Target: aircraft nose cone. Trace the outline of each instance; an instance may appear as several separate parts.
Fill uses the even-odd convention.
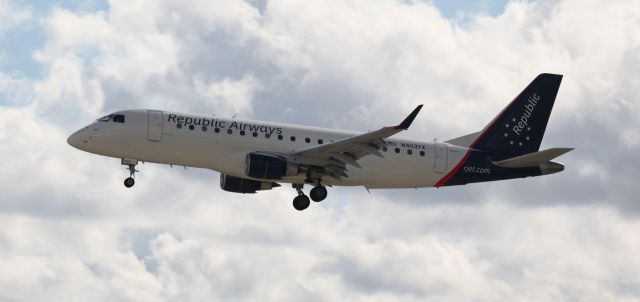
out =
[[[67,143],[72,146],[77,148],[78,143],[79,145],[80,140],[76,134],[75,133],[71,135],[70,135],[67,140]]]
[[[79,149],[81,148],[79,147],[83,139],[82,140],[82,135],[79,133],[82,131],[77,131],[69,136],[67,140],[67,143],[72,146]]]

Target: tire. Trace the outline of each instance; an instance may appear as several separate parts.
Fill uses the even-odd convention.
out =
[[[293,206],[296,210],[300,211],[304,210],[309,207],[310,203],[309,197],[308,197],[305,195],[299,195],[293,199]]]
[[[312,189],[311,188],[310,195],[311,199],[315,202],[319,202],[323,200],[327,197],[328,193],[326,187],[322,186],[317,186]]]
[[[129,177],[124,180],[124,183],[125,187],[130,188],[134,186],[135,182],[135,180],[133,178]]]

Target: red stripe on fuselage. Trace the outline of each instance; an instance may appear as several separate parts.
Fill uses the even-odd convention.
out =
[[[476,144],[489,132],[508,110],[520,96],[526,89],[526,88],[511,101],[491,122],[483,131],[473,143],[469,146],[467,151],[465,155],[461,161],[454,167],[454,169],[438,181],[435,185],[436,188],[446,185],[457,173],[462,167],[470,155]]]
[[[436,189],[447,184],[452,177],[459,171],[470,155],[472,148],[471,146],[470,146],[462,160],[454,167],[454,169],[438,181],[435,185]]]

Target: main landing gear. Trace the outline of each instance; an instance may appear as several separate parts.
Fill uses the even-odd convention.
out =
[[[296,190],[298,194],[293,200],[293,205],[296,210],[301,211],[307,208],[310,204],[310,202],[309,197],[306,196],[302,190],[303,186],[303,184],[293,184],[293,186]]]
[[[321,185],[318,185],[311,189],[310,194],[309,194],[311,199],[315,202],[319,202],[323,200],[327,197],[328,193],[326,187],[325,187]]]
[[[327,197],[328,193],[326,187],[325,187],[318,183],[315,187],[311,189],[310,193],[310,197],[311,198],[307,197],[302,190],[303,188],[303,184],[293,184],[293,186],[296,190],[298,194],[293,200],[293,205],[296,210],[301,211],[309,207],[310,203],[310,199],[315,202],[319,202],[323,200]]]
[[[125,187],[130,188],[134,186],[135,182],[134,177],[135,179],[135,172],[139,172],[134,168],[137,164],[137,160],[123,158],[121,162],[122,165],[127,165],[130,173],[130,177],[126,178],[124,181],[124,185]]]

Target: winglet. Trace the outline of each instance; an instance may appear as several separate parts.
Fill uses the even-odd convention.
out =
[[[412,123],[415,118],[423,106],[424,105],[419,105],[406,117],[404,121],[403,121],[398,125],[393,128],[397,129],[400,129],[407,130]]]

